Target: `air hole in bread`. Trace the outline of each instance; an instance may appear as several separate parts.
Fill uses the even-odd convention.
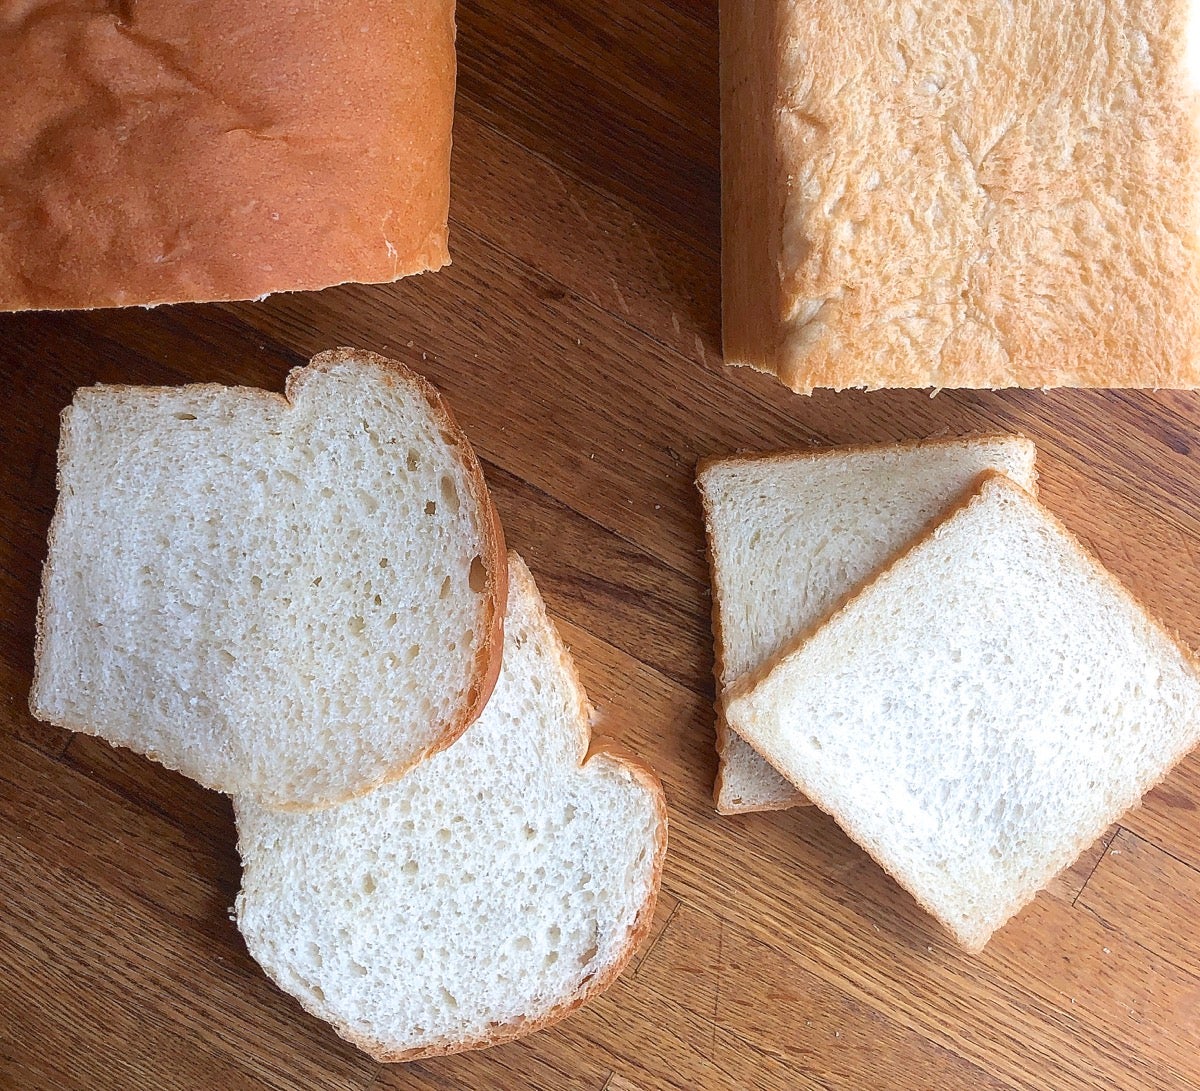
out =
[[[530,824],[526,823],[523,828],[524,835],[526,840],[533,840],[536,836],[536,829]]]
[[[451,579],[448,574],[443,581],[439,591],[439,599],[444,600],[449,597],[451,590]]]
[[[365,629],[365,619],[359,615],[355,615],[349,619],[347,626],[351,634],[357,636],[362,634]]]
[[[545,957],[543,961],[546,968],[552,966],[559,960],[559,952],[556,950],[551,950]]]
[[[357,491],[357,495],[367,516],[373,514],[379,509],[379,502],[375,497],[360,487]]]
[[[381,569],[385,569],[389,567],[389,559],[386,557],[382,557],[379,562],[379,566]]]
[[[369,895],[373,894],[377,888],[377,883],[373,874],[368,872],[363,877],[361,883],[362,890],[364,894]]]
[[[182,421],[193,421],[197,419],[196,415],[184,412],[174,414],[176,419]]]
[[[318,576],[312,580],[312,587],[321,587],[323,577]]]
[[[527,951],[531,949],[532,945],[531,939],[527,936],[520,936],[515,941],[514,945],[518,951]]]
[[[323,989],[317,985],[312,985],[308,987],[313,997],[324,1004],[326,998]]]
[[[367,975],[368,971],[366,967],[354,960],[350,960],[350,968],[353,975],[360,977],[364,977]]]
[[[382,599],[381,595],[377,594],[373,598],[373,602],[375,606],[382,606]],[[392,618],[396,617],[393,613]]]
[[[408,471],[412,472],[418,469],[420,459],[418,453],[415,449],[410,448],[407,453],[406,458],[406,467]]]
[[[568,804],[564,807],[563,816],[564,823],[570,823],[576,817],[577,811],[576,807],[572,804]]]
[[[251,587],[256,591],[261,591],[262,587],[262,580],[260,576],[256,575],[252,575],[250,578]]]
[[[412,644],[408,649],[406,656],[409,663],[414,662],[419,656],[421,649],[419,644]],[[396,615],[392,615],[393,620]]]
[[[442,1000],[452,1009],[458,1009],[458,1002],[456,998],[449,990],[442,986],[440,989]]]
[[[416,860],[410,858],[402,867],[402,872],[407,875],[413,875],[417,874],[419,870],[419,866]]]
[[[445,843],[449,841],[451,837],[451,831],[447,828],[443,827],[438,830],[436,835],[437,839],[440,843]]]
[[[457,514],[460,508],[459,496],[453,479],[444,474],[440,479],[439,486],[442,499],[448,509],[452,513]]]
[[[479,593],[483,593],[487,585],[487,575],[485,567],[480,557],[476,555],[472,560],[469,573],[469,586],[472,592]]]
[[[432,516],[436,513],[437,507],[435,500],[427,500],[424,506],[424,514],[427,516]]]

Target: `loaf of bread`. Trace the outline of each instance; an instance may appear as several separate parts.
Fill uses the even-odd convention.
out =
[[[719,766],[714,795],[719,813],[727,814],[782,808],[803,802],[803,796],[725,724],[723,697],[738,680],[771,661],[965,496],[985,470],[1001,471],[1028,489],[1036,489],[1035,446],[1026,437],[1008,435],[982,435],[911,443],[735,456],[705,460],[698,469],[697,480],[704,509],[712,582]]]
[[[1002,475],[991,475],[973,497],[868,584],[798,646],[787,650],[764,677],[750,677],[731,693],[725,707],[730,724],[827,812],[969,949],[976,950],[1200,741],[1200,670],[1193,655],[1170,637],[1031,496]]]
[[[242,799],[234,800],[244,877],[235,912],[250,952],[278,984],[348,1039],[381,1060],[402,1060],[487,1046],[531,1033],[567,1014],[613,982],[650,927],[666,845],[666,812],[661,786],[642,764],[590,745],[590,710],[570,659],[520,558],[512,558],[503,668],[493,696],[477,722],[453,745],[397,781],[343,805],[309,813],[282,813]]]
[[[499,672],[507,565],[500,526],[471,446],[432,387],[400,364],[352,349],[323,353],[288,377],[286,394],[210,385],[158,388],[100,386],[81,389],[63,416],[57,505],[44,572],[31,707],[36,717],[140,751],[216,790],[257,798],[269,806],[319,806],[359,795],[454,741],[483,709]]]
[[[352,281],[382,282],[445,265],[455,67],[453,0],[295,0],[285,6],[244,0],[94,4],[68,0],[12,12],[0,21],[0,224],[0,310],[82,308],[249,298]]]
[[[724,349],[726,361],[773,372],[797,392],[822,387],[1193,387],[1200,384],[1200,162],[1195,79],[1185,60],[1190,0],[1161,0],[994,3],[989,0],[914,6],[883,0],[730,0],[721,4]]]

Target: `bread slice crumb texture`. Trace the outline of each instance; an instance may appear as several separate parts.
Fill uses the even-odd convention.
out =
[[[795,806],[805,798],[721,720],[722,694],[740,679],[776,657],[969,492],[983,471],[1001,471],[1029,490],[1036,489],[1035,444],[1020,435],[976,435],[897,444],[734,456],[707,461],[696,476],[704,506],[713,586],[720,768],[715,794],[718,811],[727,814]]]
[[[40,718],[145,752],[213,789],[258,796],[272,805],[320,805],[362,793],[454,739],[478,713],[499,669],[506,564],[501,533],[475,456],[431,386],[398,364],[347,349],[324,354],[289,377],[286,395],[210,385],[173,388],[96,387],[81,389],[62,419],[59,498],[44,577],[37,666],[31,705]]]
[[[727,704],[729,722],[827,811],[968,948],[975,949],[1167,772],[1200,739],[1200,684],[1195,663],[1031,496],[996,475],[964,506],[878,577],[797,648],[788,652],[758,684],[747,683]]]
[[[527,568],[513,554],[505,652],[499,683],[481,717],[460,740],[398,781],[348,803],[314,813],[281,813],[240,798],[235,807],[244,869],[236,916],[251,953],[278,984],[349,1039],[380,1059],[403,1059],[488,1045],[530,1032],[571,1010],[616,977],[650,924],[666,842],[665,806],[659,782],[644,767],[600,750],[587,759],[590,710],[566,650],[549,620]]]

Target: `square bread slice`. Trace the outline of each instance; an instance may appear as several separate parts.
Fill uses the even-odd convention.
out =
[[[1200,384],[1200,170],[1192,0],[1103,0],[892,4],[889,0],[724,0],[721,9],[723,331],[725,361],[772,372],[798,393],[821,387],[1194,387]]]
[[[39,718],[129,747],[222,792],[256,796],[271,806],[320,806],[361,794],[449,744],[480,714],[499,672],[507,566],[500,525],[476,457],[435,389],[401,364],[346,348],[321,354],[287,377],[286,393],[208,385],[159,388],[100,386],[80,389],[63,416],[59,455],[59,494],[43,576],[31,710]]]
[[[313,1014],[332,1023],[340,1034],[382,1061],[395,1061],[478,1048],[519,1037],[555,1022],[610,985],[650,929],[666,847],[667,819],[662,787],[648,767],[591,741],[589,706],[568,651],[561,642],[524,563],[512,553],[503,668],[492,699],[474,725],[457,742],[398,781],[345,804],[316,812],[287,813],[266,809],[250,800],[234,800],[244,873],[235,911],[250,952],[272,978]]]
[[[785,808],[807,801],[727,725],[722,711],[723,694],[741,678],[763,666],[828,614],[837,604],[965,496],[985,470],[1001,471],[1032,492],[1036,487],[1035,444],[1019,435],[981,435],[902,444],[735,456],[705,460],[698,469],[697,482],[704,508],[712,579],[719,767],[714,793],[718,811],[725,814]]]
[[[1196,662],[1031,496],[1005,478],[994,475],[970,500],[897,560],[759,680],[750,679],[726,704],[730,724],[824,809],[966,947],[974,951],[1200,741],[1200,673]]]

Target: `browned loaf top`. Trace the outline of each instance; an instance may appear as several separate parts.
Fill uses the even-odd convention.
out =
[[[446,264],[450,149],[455,73],[453,0],[345,0],[333,6],[302,0],[283,8],[239,0],[98,5],[31,2],[22,16],[0,20],[0,148],[0,310],[92,307],[252,298],[283,290],[313,289],[347,281],[382,282]]]

